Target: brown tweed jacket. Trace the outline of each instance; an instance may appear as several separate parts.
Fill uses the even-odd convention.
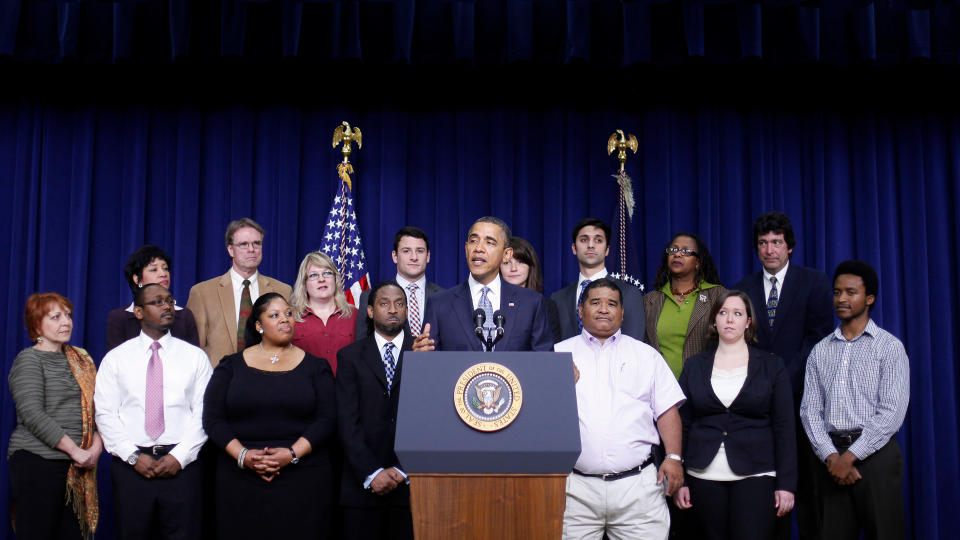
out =
[[[699,292],[687,329],[686,338],[683,349],[683,360],[684,360],[703,351],[709,340],[709,329],[710,325],[709,314],[714,302],[727,291],[723,286],[719,285]],[[644,295],[644,307],[646,315],[646,335],[644,341],[660,352],[657,324],[667,296],[657,289]]]

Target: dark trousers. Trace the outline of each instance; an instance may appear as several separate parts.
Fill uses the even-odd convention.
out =
[[[122,460],[114,458],[111,465],[111,478],[114,491],[116,534],[118,540],[142,540],[156,538],[171,540],[198,540],[202,538],[203,480],[200,462],[193,462],[172,478],[145,479],[134,468]]]
[[[716,481],[704,480],[688,476],[686,482],[690,489],[692,509],[701,525],[703,537],[708,539],[769,540],[773,535],[776,512],[774,505],[775,478],[766,476],[748,478],[736,481]]]
[[[822,464],[812,448],[798,415],[796,421],[797,433],[796,437],[797,445],[797,456],[798,480],[794,510],[791,514],[776,519],[775,532],[773,538],[777,540],[792,540],[792,521],[791,516],[795,516],[800,540],[818,540],[822,517],[820,509],[820,498],[816,491],[815,475]]]
[[[850,486],[840,486],[833,480],[825,466],[820,467],[815,477],[822,502],[823,522],[820,536],[823,540],[858,539],[860,530],[866,533],[867,538],[879,540],[903,539],[905,535],[905,526],[902,495],[903,462],[899,444],[892,438],[885,446],[864,460],[854,463],[862,478]]]
[[[16,537],[21,540],[60,539],[77,540],[82,537],[78,519],[70,504],[66,503],[66,477],[72,461],[46,459],[25,450],[18,450],[9,459],[11,495],[15,517],[15,527]]]
[[[384,506],[368,508],[350,507],[343,507],[343,540],[414,540],[411,510],[408,506]]]

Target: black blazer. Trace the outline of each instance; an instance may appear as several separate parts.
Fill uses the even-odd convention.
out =
[[[355,337],[355,341],[360,341],[369,335],[367,310],[370,288],[361,293],[358,306],[358,313],[356,318]],[[425,303],[429,302],[431,296],[445,290],[445,289],[434,283],[427,281],[424,292]],[[425,306],[421,306],[421,324],[425,321]],[[404,331],[408,334],[410,333],[409,324],[405,322]]]
[[[646,332],[646,326],[643,293],[638,287],[624,282],[618,279],[607,276],[619,286],[623,294],[624,315],[621,332],[643,342]],[[573,282],[566,287],[554,293],[550,298],[558,305],[559,311],[561,331],[561,341],[580,334],[577,312],[574,306],[577,300],[578,290],[577,282]]]
[[[684,459],[686,466],[698,469],[706,468],[714,458],[722,441],[730,468],[737,474],[748,475],[776,470],[776,489],[796,492],[797,478],[797,458],[795,424],[789,379],[780,357],[751,346],[747,377],[740,392],[728,409],[721,402],[714,392],[711,383],[711,377],[716,349],[712,349],[688,358],[678,381],[687,399],[680,409],[683,426]]]
[[[106,350],[109,351],[126,341],[138,336],[141,331],[141,324],[134,314],[124,308],[117,308],[110,312],[107,319],[106,342]],[[174,325],[171,329],[172,335],[193,345],[199,346],[199,336],[194,316],[190,309],[184,308],[175,311]]]
[[[403,483],[385,496],[378,496],[362,487],[366,477],[379,468],[397,467],[403,470],[394,451],[396,420],[403,366],[403,352],[412,349],[413,337],[406,331],[401,352],[398,356],[392,388],[388,393],[384,366],[373,334],[343,348],[337,353],[338,369],[336,381],[337,390],[338,430],[345,461],[343,466],[340,499],[342,506],[373,507],[382,505],[409,506],[409,486]]]
[[[545,297],[535,291],[510,284],[501,278],[501,290],[500,309],[505,318],[504,337],[496,346],[497,351],[553,351],[553,337],[550,332]],[[427,305],[425,321],[431,325],[431,338],[435,340],[436,350],[455,351],[482,351],[482,344],[474,333],[473,308],[468,282],[463,283],[434,296]]]
[[[794,399],[794,409],[798,412],[803,390],[806,361],[814,345],[833,331],[834,325],[832,302],[832,284],[824,273],[814,269],[802,267],[791,263],[784,279],[784,288],[779,300],[773,327],[769,325],[766,315],[766,300],[764,292],[763,271],[745,278],[733,288],[748,293],[757,315],[757,347],[773,353],[782,358],[790,378]]]

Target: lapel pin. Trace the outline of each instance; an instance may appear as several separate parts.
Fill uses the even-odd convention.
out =
[[[704,303],[707,301],[707,297],[706,295],[701,293],[700,295],[699,293],[699,301]]]
[[[508,307],[515,307],[515,303],[513,302],[509,302],[508,305]]]

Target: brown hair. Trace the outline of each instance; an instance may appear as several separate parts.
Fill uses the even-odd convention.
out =
[[[508,244],[513,250],[513,257],[520,262],[528,265],[529,269],[528,276],[524,286],[539,293],[543,293],[543,279],[537,254],[532,245],[526,240],[520,237],[513,236]]]
[[[225,236],[225,243],[228,248],[233,242],[233,237],[235,232],[242,228],[249,227],[254,229],[260,233],[262,237],[265,237],[265,229],[252,219],[244,217],[233,221],[228,225]]]
[[[66,297],[54,292],[47,292],[45,293],[35,293],[29,296],[26,303],[24,315],[25,325],[29,336],[32,341],[36,341],[40,334],[40,329],[43,317],[50,311],[51,304],[56,304],[64,308],[71,313],[73,312],[73,304]]]
[[[750,323],[744,331],[744,339],[747,344],[757,343],[757,319],[749,295],[745,292],[737,290],[728,290],[717,299],[711,308],[710,317],[709,335],[713,339],[719,340],[719,338],[715,323],[716,316],[726,300],[732,297],[737,297],[743,300]]]

